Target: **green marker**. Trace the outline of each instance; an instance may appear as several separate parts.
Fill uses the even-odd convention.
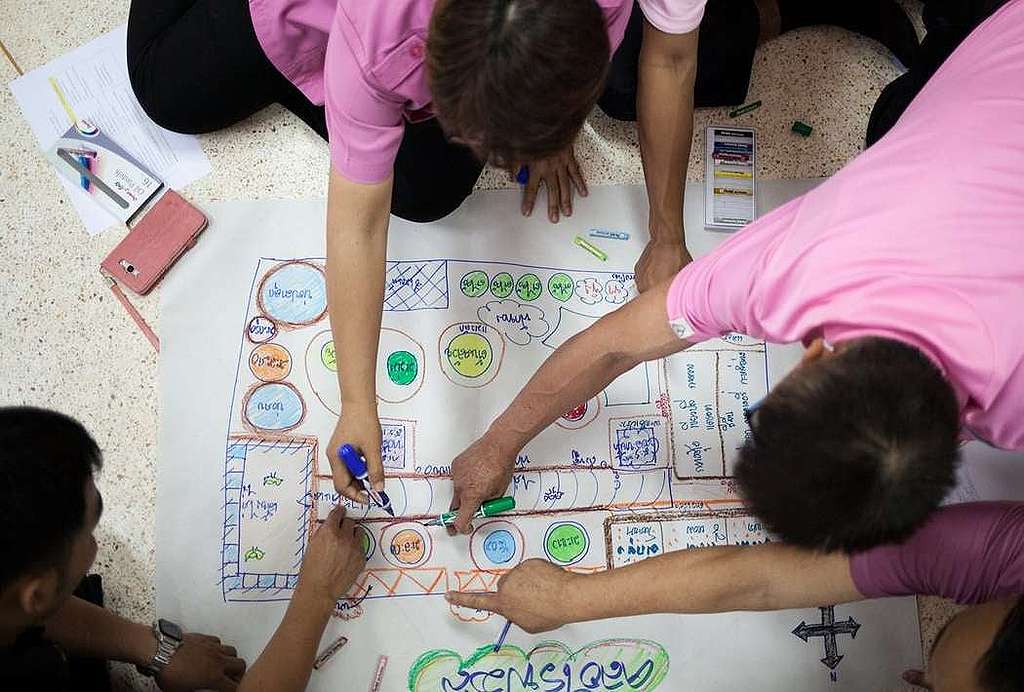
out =
[[[601,249],[581,237],[577,235],[574,240],[574,244],[590,253],[601,261],[605,261],[608,259],[608,255]]]
[[[759,108],[763,103],[759,100],[742,106],[729,112],[729,116],[733,118],[743,115]]]
[[[515,499],[510,496],[506,496],[485,501],[474,515],[474,518],[480,518],[493,516],[502,513],[515,509]],[[446,526],[453,522],[459,513],[455,511],[451,511],[442,514],[437,518],[425,523],[424,526]]]
[[[808,137],[813,132],[813,128],[809,125],[800,121],[794,121],[794,122],[791,128],[791,131],[800,135],[804,137]]]

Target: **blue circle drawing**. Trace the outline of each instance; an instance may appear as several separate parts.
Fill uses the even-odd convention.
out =
[[[245,419],[253,426],[262,430],[283,431],[297,426],[304,418],[305,406],[298,392],[291,385],[280,383],[268,383],[258,387],[249,394],[244,404]]]
[[[275,321],[291,325],[309,325],[322,318],[327,309],[326,292],[326,281],[324,272],[315,265],[305,262],[292,262],[280,266],[267,274],[260,286],[259,301],[264,313]]]
[[[483,549],[486,556],[493,564],[505,564],[512,560],[516,553],[517,548],[516,541],[512,534],[507,530],[503,529],[499,529],[492,532],[485,537],[483,543]]]

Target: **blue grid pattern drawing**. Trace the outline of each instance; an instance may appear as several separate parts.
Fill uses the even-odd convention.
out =
[[[449,292],[446,260],[425,260],[421,261],[390,261],[386,263],[384,311],[409,311],[427,309],[447,309],[449,305]]]

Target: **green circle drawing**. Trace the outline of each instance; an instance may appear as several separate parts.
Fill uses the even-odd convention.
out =
[[[519,298],[525,301],[533,301],[540,297],[542,290],[542,282],[536,274],[529,273],[520,277],[516,284],[516,292]]]
[[[490,282],[490,290],[493,296],[500,299],[507,298],[512,292],[515,286],[513,276],[505,271],[496,275]]]
[[[395,351],[388,356],[387,363],[387,372],[391,381],[397,385],[404,386],[411,384],[416,378],[418,374],[418,363],[416,357],[411,353],[407,351]]]
[[[563,273],[556,273],[549,278],[548,285],[549,293],[556,299],[563,302],[567,301],[572,297],[574,290],[574,283],[571,277]]]
[[[552,525],[547,531],[544,542],[545,551],[552,560],[563,565],[572,564],[580,560],[587,551],[589,546],[589,539],[585,530],[582,526],[574,522],[563,522]]]
[[[489,279],[486,273],[482,271],[477,270],[468,273],[461,278],[460,287],[464,295],[471,298],[475,298],[480,296],[488,289]]]
[[[321,362],[326,368],[332,371],[337,371],[337,364],[335,347],[333,339],[324,344],[321,350]]]
[[[375,547],[375,542],[368,529],[361,525],[357,525],[360,535],[361,548],[366,558],[370,558]]]

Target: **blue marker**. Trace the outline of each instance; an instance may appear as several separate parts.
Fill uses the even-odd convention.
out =
[[[588,235],[598,238],[622,240],[629,240],[631,234],[624,232],[614,231],[598,228],[594,228],[589,231]]]
[[[368,468],[364,457],[349,444],[344,444],[337,450],[337,455],[345,465],[349,472],[356,480],[360,481],[371,500],[391,516],[395,516],[388,496],[382,491],[378,492],[373,489],[368,477]]]
[[[507,619],[502,631],[501,632],[499,638],[493,648],[493,652],[498,652],[503,645],[506,639],[510,629],[511,624],[511,620]]]
[[[521,185],[526,185],[529,181],[530,174],[528,166],[522,165],[519,169],[516,176],[516,181]]]

